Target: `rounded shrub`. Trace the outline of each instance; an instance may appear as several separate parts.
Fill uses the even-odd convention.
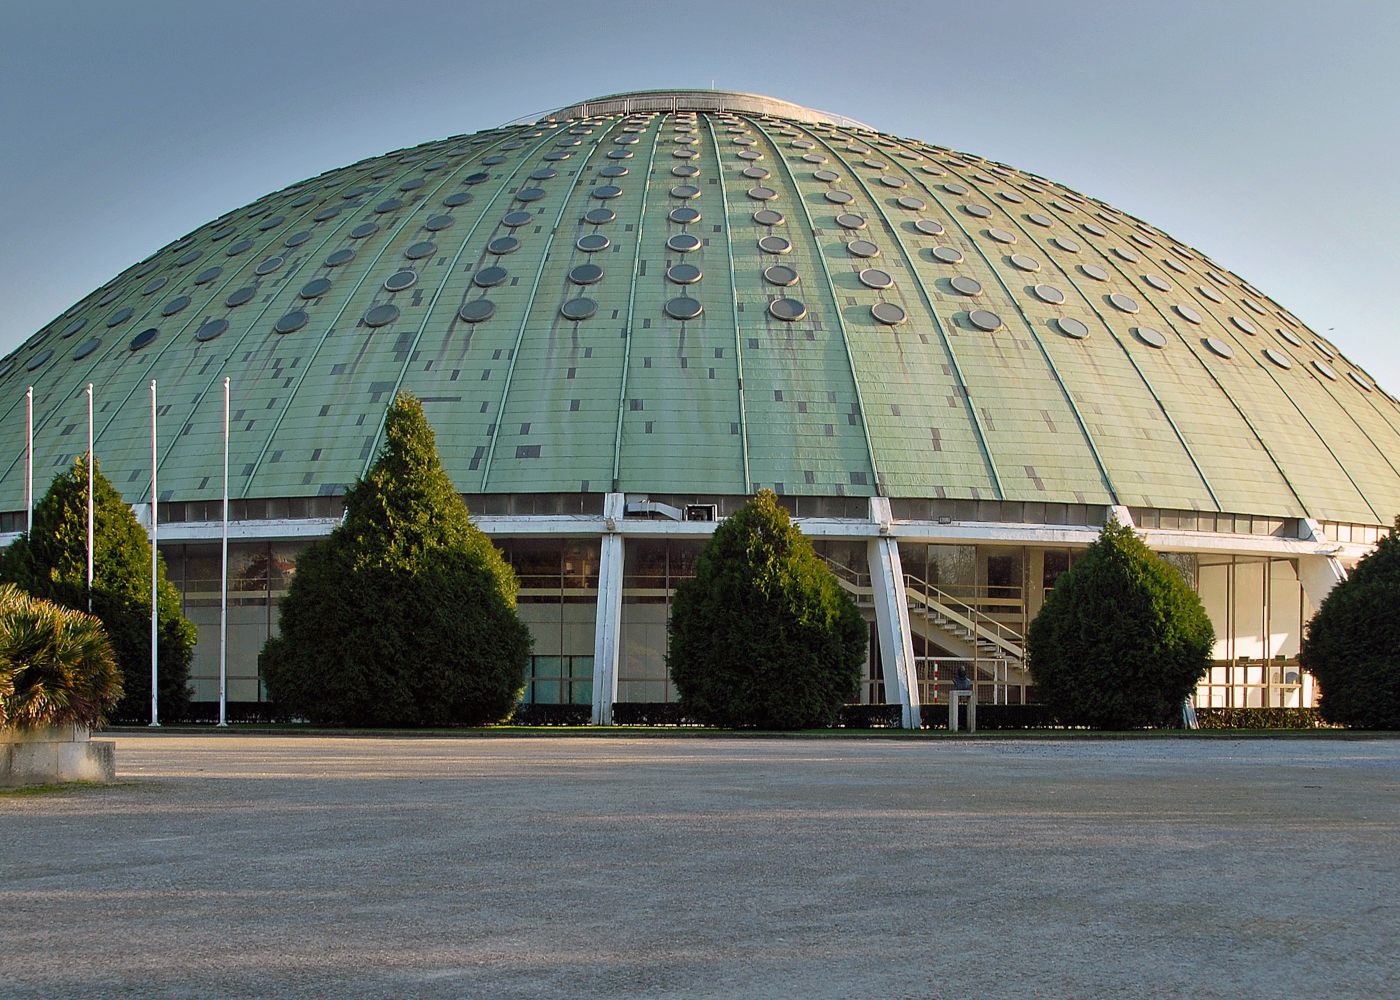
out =
[[[720,525],[698,557],[696,576],[678,584],[670,617],[668,664],[686,714],[705,724],[776,729],[830,726],[842,705],[857,698],[868,630],[857,608],[770,491],[765,490]]]
[[[1165,725],[1179,719],[1183,702],[1208,669],[1214,638],[1213,628],[1199,598],[1173,567],[1149,550],[1131,528],[1111,521],[1071,569],[1061,576],[1028,630],[1028,666],[1041,698],[1063,724],[1118,729]]]
[[[1319,709],[1324,721],[1359,728],[1400,730],[1400,517],[1375,550],[1361,560],[1345,581],[1336,585],[1308,624],[1300,655],[1300,663],[1317,678],[1321,692]]]

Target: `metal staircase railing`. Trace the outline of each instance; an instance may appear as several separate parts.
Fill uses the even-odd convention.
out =
[[[910,574],[905,574],[906,597],[910,604],[921,604],[930,619],[960,635],[986,652],[1020,661],[1024,659],[1024,641],[1020,633],[971,605]]]
[[[1024,659],[1023,638],[1019,633],[982,611],[910,574],[905,574],[906,601],[920,616],[973,644],[979,650],[992,656],[1020,661]],[[861,606],[873,603],[873,588],[870,575],[822,556],[823,560],[833,572],[843,589],[852,595]]]

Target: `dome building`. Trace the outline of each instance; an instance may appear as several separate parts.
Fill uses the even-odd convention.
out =
[[[716,91],[648,91],[593,99],[538,119],[385,154],[297,183],[220,217],[127,270],[66,311],[0,363],[0,402],[8,445],[0,478],[0,531],[20,532],[26,521],[26,390],[32,386],[36,491],[87,447],[87,384],[93,383],[95,452],[111,480],[150,522],[152,381],[156,383],[159,545],[200,633],[195,669],[196,700],[217,698],[225,377],[231,382],[229,699],[260,701],[257,661],[300,548],[338,523],[343,493],[376,456],[386,404],[402,389],[422,398],[449,475],[521,575],[521,611],[535,635],[528,700],[592,705],[594,721],[609,721],[614,703],[673,700],[665,664],[667,602],[717,520],[763,486],[777,491],[866,612],[872,633],[864,701],[900,703],[908,726],[966,664],[985,702],[1031,699],[1021,639],[1049,589],[1110,515],[1129,521],[1197,587],[1217,628],[1216,662],[1198,693],[1203,706],[1309,705],[1314,692],[1295,661],[1304,620],[1400,510],[1400,402],[1271,297],[1185,243],[1118,209],[1032,173],[768,97]]]

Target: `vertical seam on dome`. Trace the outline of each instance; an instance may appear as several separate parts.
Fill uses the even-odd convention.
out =
[[[486,204],[467,232],[432,295],[412,344],[407,352],[394,386],[391,401],[396,397],[401,388],[418,346],[432,317],[432,313],[443,292],[446,284],[465,253],[472,239],[487,217],[487,211],[493,207],[500,195],[525,165],[525,161],[547,145],[550,134],[547,130],[537,145],[528,155],[522,155],[520,163],[510,176]],[[361,477],[367,474],[376,459],[378,446],[387,420],[388,407],[381,414],[369,452],[362,466]],[[434,194],[447,185],[447,181],[465,167],[476,165],[469,161],[450,174],[434,190]],[[497,414],[497,424],[501,415]]]
[[[307,360],[300,375],[288,394],[287,400],[254,463],[254,469],[245,482],[240,498],[246,497],[249,488],[286,414],[290,409],[316,358],[339,320],[343,317],[355,295],[364,285],[393,242],[412,220],[414,216],[411,211],[389,234],[378,252],[365,266],[358,280],[352,285],[344,303],[331,319],[320,339]],[[522,156],[519,164],[499,187],[488,203],[483,207],[482,217],[501,195],[523,166],[527,157]],[[467,164],[464,163],[458,170],[444,176],[428,195],[429,198],[446,186],[449,180]],[[501,137],[501,142],[509,138],[508,134]],[[393,403],[391,399],[385,410]],[[493,143],[491,149],[500,143]],[[377,335],[370,333],[371,338]]]
[[[1014,213],[1003,209],[1003,213],[1023,236],[1046,255],[1047,259],[1076,292],[1105,327],[1111,337],[1124,353],[1127,359],[1153,398],[1191,462],[1218,511],[1224,511],[1209,480],[1182,432],[1148,378],[1101,310],[1054,254],[1050,253]],[[957,177],[992,203],[998,204],[984,188],[974,180],[944,163],[950,175]],[[910,171],[909,175],[942,207],[946,208],[932,187]],[[989,259],[988,263],[1013,301],[1018,301]],[[1047,207],[1031,194],[1026,198],[1041,208]],[[1109,259],[1100,252],[1101,258]],[[950,217],[957,217],[949,211]]]
[[[1244,410],[1219,380],[1208,364],[1194,351],[1173,320],[1160,306],[1153,296],[1145,294],[1144,298],[1158,317],[1180,340],[1191,358],[1196,361],[1230,406],[1239,416],[1259,444],[1301,510],[1307,513],[1307,506],[1266,441]],[[1048,258],[1054,262],[1056,266],[1081,296],[1087,299],[1079,285],[1052,254],[1040,243],[1035,234],[1026,229],[1017,219],[1017,225]],[[1091,242],[1089,245],[1099,254],[1100,258],[1109,262],[1122,275],[1122,270]],[[1028,201],[1040,208],[1048,207],[1032,192],[1027,195]],[[963,181],[969,181],[966,177],[954,171]],[[1216,499],[1217,507],[1224,513],[1224,508]],[[1203,470],[1201,474],[1204,482],[1205,476]]]
[[[763,135],[774,151],[775,160],[782,168],[787,177],[789,186],[817,245],[815,257],[825,279],[832,306],[832,315],[840,332],[843,347],[846,355],[860,417],[862,435],[866,445],[875,495],[885,496],[884,482],[879,472],[869,426],[867,413],[845,322],[841,314],[840,300],[825,256],[821,251],[810,212],[803,198],[791,169],[774,139],[757,119],[745,117],[747,121]]]
[[[1309,418],[1298,403],[1277,378],[1232,330],[1230,325],[1222,323],[1214,310],[1188,291],[1193,301],[1221,329],[1234,341],[1235,345],[1261,369],[1269,380],[1273,382],[1296,412],[1304,425],[1314,436],[1344,475],[1361,500],[1377,519],[1377,523],[1384,523],[1385,520],[1336,454],[1331,445]],[[1297,497],[1297,491],[1285,471],[1280,466],[1280,472]],[[1307,510],[1307,503],[1299,497],[1300,504]],[[1210,280],[1197,272],[1197,276],[1206,281]],[[1362,431],[1363,435],[1374,446],[1374,442]],[[1196,349],[1188,343],[1188,347],[1196,354]]]
[[[1005,493],[998,469],[964,374],[942,320],[914,266],[914,258],[892,224],[889,228],[904,259],[912,282],[929,313],[943,346],[956,379],[958,389],[964,401],[964,406],[982,453],[997,501],[1005,500]],[[817,133],[808,133],[815,139],[845,168],[849,176],[854,178],[884,220],[884,214],[850,162],[823,136]],[[846,138],[851,141],[856,140],[848,134]]]
[[[534,280],[526,300],[515,342],[512,351],[494,421],[492,435],[483,463],[481,482],[481,492],[485,493],[497,441],[503,421],[507,399],[524,336],[529,324],[531,311],[535,305],[535,299],[552,246],[570,200],[581,184],[592,157],[601,146],[604,138],[600,135],[577,170],[573,182],[565,194],[551,231],[546,240]]]
[[[638,271],[643,249],[641,241],[644,235],[643,229],[657,147],[660,141],[663,116],[658,116],[643,183],[643,189],[634,239],[635,247],[634,259],[629,278],[629,288],[622,361],[615,430],[611,488],[615,491],[619,490],[622,435],[626,409],[625,402],[629,375]],[[618,120],[625,123],[627,115]]]
[[[753,491],[757,485],[752,481],[748,443],[748,428],[745,397],[741,323],[738,308],[738,295],[731,226],[728,217],[729,204],[719,143],[712,118],[707,114],[703,118],[713,146],[721,202],[725,209],[723,224],[727,254],[736,357],[737,383],[736,387],[743,466],[743,494]]]
[[[948,211],[942,200],[923,182],[919,181],[929,195],[933,198],[962,233],[1002,288],[1035,344],[1072,413],[1101,477],[1104,486],[1115,504],[1120,502],[1118,491],[1073,395],[1035,327],[997,269],[993,266],[982,245],[968,229],[956,212]],[[852,169],[852,175],[874,202],[864,178]],[[891,230],[903,251],[904,245],[896,227],[890,226]]]
[[[272,308],[272,300],[263,305],[249,322],[236,342],[226,349],[223,360],[212,377],[198,394],[189,414],[185,419],[185,423],[192,419],[198,408],[214,386],[225,372],[227,363],[257,331],[258,325]],[[315,247],[308,250],[305,259],[292,270],[287,273],[289,277],[300,273],[307,263],[340,233],[355,221],[353,213],[339,213],[340,223],[328,228],[325,234]],[[245,497],[257,468],[281,422],[286,411],[285,407],[283,412],[279,414],[267,443],[259,454],[253,473],[246,479],[241,497]],[[246,271],[246,263],[233,270],[229,277],[206,303],[206,307],[218,298],[219,294]],[[329,332],[329,327],[308,358],[302,377],[309,371],[311,364]],[[181,439],[177,436],[168,446],[158,465],[160,469],[179,444]],[[363,178],[347,178],[334,189],[338,193],[357,183],[361,182]],[[307,211],[300,216],[298,222],[313,215],[317,202],[307,206]],[[300,377],[287,400],[290,404],[300,386]],[[459,172],[453,171],[444,177],[434,192],[446,183],[447,179]],[[275,235],[269,243],[263,246],[260,252],[265,252],[276,243]],[[413,172],[411,168],[394,175],[400,177]],[[261,254],[257,254],[247,259],[250,263]],[[503,135],[499,141],[503,141],[508,137]],[[344,311],[343,307],[337,318]],[[276,298],[275,292],[272,298]]]

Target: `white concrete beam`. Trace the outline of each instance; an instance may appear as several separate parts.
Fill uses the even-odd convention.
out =
[[[884,534],[868,541],[868,558],[876,617],[876,628],[887,701],[900,703],[902,728],[920,729],[920,699],[902,567],[896,539]],[[879,533],[887,532],[892,521],[888,498],[871,497],[871,519]]]
[[[621,616],[624,562],[623,537],[616,529],[602,535],[599,569],[598,598],[596,613],[591,722],[596,725],[610,725],[618,690],[618,670],[621,646]],[[615,529],[620,527],[624,516],[624,495],[619,492],[606,495],[604,521]]]

